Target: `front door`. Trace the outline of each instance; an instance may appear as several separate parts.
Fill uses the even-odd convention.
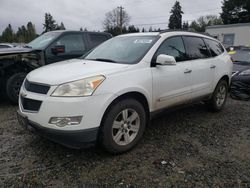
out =
[[[157,66],[152,68],[153,84],[153,99],[155,111],[156,110],[160,109],[174,105],[183,103],[190,100],[191,94],[192,74],[191,65],[191,61],[186,61],[186,54],[185,49],[182,38],[183,37],[177,36],[176,37],[172,37],[165,40],[161,45],[154,56],[153,61],[156,61],[157,56],[161,54],[169,55],[175,57],[177,64],[175,65]]]
[[[86,46],[82,34],[65,34],[57,40],[51,45],[46,49],[46,64],[48,64],[56,62],[65,60],[70,59],[76,58],[82,56],[86,51]],[[53,53],[53,48],[57,47],[55,46],[64,46],[64,52],[60,53]]]

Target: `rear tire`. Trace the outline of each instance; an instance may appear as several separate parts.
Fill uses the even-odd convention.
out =
[[[143,135],[145,129],[146,123],[146,113],[143,105],[134,99],[124,99],[121,101],[119,101],[113,105],[105,115],[103,121],[101,129],[100,142],[104,149],[113,154],[117,154],[122,153],[128,151],[138,144]]]
[[[17,73],[13,75],[7,80],[6,87],[6,93],[7,97],[10,101],[11,103],[16,104],[18,103],[18,98],[20,89],[24,80],[26,76],[26,74],[24,73]]]
[[[228,84],[226,80],[220,80],[215,89],[211,98],[208,102],[208,105],[209,109],[215,112],[221,111],[225,105],[227,99],[228,91]]]

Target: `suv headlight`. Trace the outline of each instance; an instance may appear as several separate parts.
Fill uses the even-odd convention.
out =
[[[243,71],[238,75],[243,76],[250,76],[250,69]]]
[[[99,85],[105,80],[105,77],[101,75],[97,76],[96,76],[83,79],[67,83],[59,85],[54,91],[51,96],[58,97],[78,97],[87,96],[91,96]]]

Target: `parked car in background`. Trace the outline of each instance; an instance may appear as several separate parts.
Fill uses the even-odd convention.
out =
[[[54,31],[46,33],[40,36],[22,48],[8,48],[0,50],[0,88],[12,103],[17,103],[19,91],[22,83],[27,73],[39,67],[60,61],[79,57],[97,46],[103,42],[111,38],[112,37],[109,33],[95,32],[67,31],[63,30],[64,31]]]
[[[228,88],[230,84],[232,69],[232,61],[221,43],[214,39],[203,35],[189,32],[180,32],[145,33],[122,35],[105,42],[96,48],[83,58],[58,63],[37,69],[28,74],[20,91],[18,119],[21,125],[65,146],[79,148],[92,145],[99,141],[106,150],[114,154],[125,152],[134,147],[142,137],[147,123],[152,115],[167,108],[204,100],[212,110],[218,111],[223,108],[227,99]]]
[[[232,98],[236,99],[245,100],[250,100],[250,48],[248,47],[231,47],[229,53],[231,56],[234,64],[233,69],[232,82],[230,94]]]
[[[7,48],[11,48],[15,47],[15,45],[8,43],[0,43],[0,50],[3,49]]]

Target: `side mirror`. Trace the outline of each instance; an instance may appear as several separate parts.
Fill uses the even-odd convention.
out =
[[[56,55],[60,53],[65,53],[65,46],[63,45],[56,45],[55,47],[51,48],[51,52]]]
[[[176,65],[176,61],[174,57],[172,56],[162,54],[158,56],[156,60],[156,64],[159,65],[164,65],[162,66],[167,65]]]

